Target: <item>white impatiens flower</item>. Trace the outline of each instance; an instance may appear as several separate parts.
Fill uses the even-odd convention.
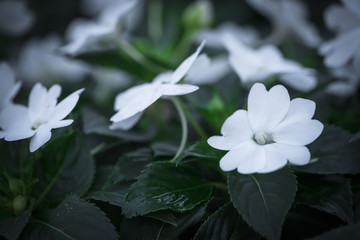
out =
[[[13,72],[7,63],[0,63],[0,111],[11,102],[19,90],[21,86],[21,82],[15,82],[15,77]]]
[[[230,151],[220,160],[220,168],[224,171],[231,171],[236,169],[240,174],[267,173],[275,171],[285,166],[289,160],[290,164],[298,165],[304,165],[310,162],[310,153],[306,145],[314,141],[321,133],[323,129],[323,124],[316,120],[312,120],[315,110],[315,103],[309,100],[297,98],[290,101],[290,97],[286,88],[281,85],[274,86],[268,92],[263,84],[257,83],[251,88],[248,99],[248,110],[238,110],[229,117],[224,123],[221,129],[222,136],[213,136],[208,139],[208,144],[217,149]]]
[[[187,73],[197,58],[204,45],[203,41],[201,44],[193,54],[182,62],[175,71],[170,71],[160,74],[150,83],[143,84],[133,87],[118,95],[115,100],[114,109],[118,112],[109,119],[114,123],[109,127],[112,129],[118,129],[127,130],[133,127],[139,120],[144,110],[157,100],[163,96],[174,96],[187,94],[198,90],[197,86],[189,84],[177,84]]]
[[[321,45],[319,50],[321,55],[325,56],[324,62],[326,66],[333,68],[341,67],[352,62],[353,67],[357,72],[360,77],[360,5],[360,1],[356,0],[342,0],[344,6],[333,5],[325,13],[325,21],[328,27],[336,31],[337,31],[337,36]]]
[[[30,144],[30,152],[34,152],[51,139],[51,130],[67,126],[71,124],[74,120],[68,119],[63,120],[73,109],[78,101],[79,96],[84,89],[77,90],[67,97],[58,103],[57,100],[61,93],[61,87],[58,85],[54,85],[48,90],[38,82],[32,89],[29,98],[29,107],[17,104],[9,105],[0,113],[0,126],[2,130],[0,134],[6,141],[14,141],[32,137]]]
[[[247,3],[263,15],[270,19],[272,23],[274,30],[272,34],[268,39],[269,43],[277,44],[281,43],[286,37],[290,35],[294,36],[302,41],[306,45],[310,47],[316,47],[321,43],[321,39],[317,31],[313,25],[307,21],[308,15],[307,9],[301,1],[293,0],[247,0]]]
[[[27,8],[25,1],[17,0],[2,0],[0,3],[0,33],[3,33],[9,36],[16,37],[20,36],[24,34],[31,28],[34,23],[35,18],[33,13]]]
[[[244,45],[242,42],[235,39],[230,35],[226,35],[224,38],[224,43],[229,53],[229,60],[230,64],[243,83],[249,83],[266,80],[268,78],[275,75],[279,75],[279,80],[299,91],[308,91],[312,89],[316,86],[317,80],[315,76],[315,71],[312,69],[302,67],[299,63],[284,58],[278,48],[273,45],[266,45],[257,49],[253,49]]]

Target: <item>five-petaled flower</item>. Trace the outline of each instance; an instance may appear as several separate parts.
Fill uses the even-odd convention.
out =
[[[257,83],[251,88],[248,99],[248,111],[242,110],[238,110],[229,117],[224,123],[221,130],[222,136],[213,136],[208,139],[209,145],[220,150],[229,150],[220,161],[220,166],[223,171],[231,171],[235,169],[241,174],[262,173],[267,173],[278,170],[286,165],[288,161],[292,164],[297,165],[306,165],[310,160],[310,153],[306,145],[314,141],[321,133],[323,129],[323,124],[316,120],[311,119],[315,111],[315,103],[310,100],[299,98],[293,99],[291,102],[287,89],[281,85],[273,86],[268,92],[263,84]]]
[[[56,103],[61,93],[61,87],[58,85],[54,85],[48,90],[38,82],[31,90],[29,98],[29,107],[17,104],[7,105],[0,114],[0,127],[3,129],[0,132],[0,138],[3,138],[7,141],[14,141],[32,137],[30,144],[30,152],[34,152],[51,139],[51,130],[57,128],[68,126],[74,121],[70,119],[63,120],[73,109],[78,102],[79,96],[84,89],[77,90],[61,101],[62,102]]]
[[[187,94],[198,90],[197,86],[189,84],[177,84],[187,73],[194,63],[203,47],[205,43],[204,40],[194,53],[189,57],[183,61],[175,71],[170,71],[159,74],[152,82],[143,84],[133,87],[118,95],[115,100],[114,109],[118,112],[109,119],[114,123],[109,127],[112,129],[118,129],[127,130],[133,127],[139,120],[144,110],[157,100],[163,96],[174,96]]]

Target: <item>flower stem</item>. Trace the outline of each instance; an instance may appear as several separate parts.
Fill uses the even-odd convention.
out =
[[[186,117],[185,115],[179,99],[174,97],[172,97],[171,100],[173,103],[179,115],[182,127],[182,136],[180,145],[178,150],[176,154],[170,161],[171,162],[175,162],[176,159],[180,156],[184,149],[186,144],[188,133],[188,128],[187,124]]]
[[[204,130],[202,128],[193,117],[190,112],[185,106],[181,100],[182,99],[178,99],[178,101],[187,118],[191,124],[192,126],[200,137],[204,140],[206,140],[208,137]]]

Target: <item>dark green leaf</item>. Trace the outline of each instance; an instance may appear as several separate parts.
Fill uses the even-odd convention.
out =
[[[108,183],[109,178],[113,170],[114,166],[103,166],[99,167],[96,173],[93,185],[89,191],[86,195],[86,198],[89,198],[110,203],[110,204],[122,207],[124,204],[124,198],[131,185],[131,182],[124,182]]]
[[[29,239],[51,239],[55,240],[72,239],[117,239],[117,234],[114,227],[104,213],[92,204],[74,196],[69,196],[54,209],[49,209],[42,212],[40,218],[30,220],[31,225],[27,228],[26,237]]]
[[[160,210],[169,209],[180,212],[184,212],[193,208],[201,202],[206,201],[209,197],[211,193],[211,186],[201,177],[200,173],[191,167],[186,165],[176,165],[175,163],[165,162],[157,162],[144,170],[142,174],[138,177],[137,181],[132,185],[130,190],[125,199],[127,203],[123,210],[126,217],[132,217],[138,215],[143,215]]]
[[[73,194],[81,195],[85,194],[90,187],[91,186],[94,174],[94,160],[90,154],[85,141],[81,137],[71,134],[66,136],[56,139],[49,143],[47,147],[44,150],[41,159],[42,164],[37,170],[42,191],[50,185],[51,185],[50,191],[46,194],[47,203],[54,201],[61,201],[66,195]]]
[[[155,132],[155,128],[149,128],[149,131],[142,133],[136,133],[132,131],[128,131],[114,130],[109,129],[110,121],[103,116],[98,113],[90,108],[83,108],[82,114],[83,118],[83,127],[85,134],[96,134],[101,135],[123,139],[129,141],[144,141],[148,140],[153,136]]]
[[[162,222],[167,223],[174,226],[175,227],[177,227],[177,224],[176,219],[172,211],[170,210],[160,210],[162,211],[153,212],[146,215],[144,216],[156,219]]]
[[[315,176],[307,175],[301,177],[301,174],[298,181],[298,193],[296,198],[298,203],[302,203],[320,210],[336,216],[345,221],[351,223],[355,222],[353,221],[354,215],[352,205],[353,205],[351,187],[348,181],[333,179],[326,179]]]
[[[297,189],[296,185],[297,183],[294,174],[287,168],[280,169],[282,170],[267,174],[242,175],[236,172],[229,173],[228,183],[230,196],[234,206],[247,223],[262,235],[269,239],[280,239],[282,226],[286,216],[292,204]]]
[[[214,159],[218,160],[223,157],[224,153],[223,151],[220,151],[211,147],[207,142],[208,141],[203,140],[203,141],[196,142],[196,143],[192,145],[187,149],[186,149],[181,157],[182,159],[189,156],[194,157],[209,159]]]
[[[31,207],[24,212],[20,215],[21,216],[4,218],[5,217],[0,216],[0,235],[1,235],[10,240],[13,240],[18,239],[23,229],[29,220],[30,217],[32,212]]]
[[[323,132],[317,140],[308,147],[312,155],[312,158],[318,160],[316,162],[300,167],[296,167],[297,170],[306,172],[310,173],[323,174],[349,174],[360,173],[360,141],[354,141],[350,142],[352,136],[351,134],[333,126],[328,126],[330,127],[325,127]]]
[[[343,226],[320,235],[312,238],[308,240],[337,240],[341,239],[352,240],[356,240],[360,239],[360,223],[351,225],[345,226]]]
[[[209,240],[228,239],[241,239],[245,240],[256,239],[260,239],[260,236],[253,231],[243,220],[231,203],[224,206],[217,211],[208,218],[201,226],[195,235],[194,240],[201,240],[205,239]]]

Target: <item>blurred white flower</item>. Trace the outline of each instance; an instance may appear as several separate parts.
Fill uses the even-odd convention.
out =
[[[334,5],[327,9],[325,13],[325,21],[328,27],[336,31],[338,36],[322,44],[319,49],[320,54],[325,57],[324,62],[326,66],[333,68],[344,66],[352,61],[351,63],[359,76],[360,76],[360,7],[360,1],[356,0],[342,0],[344,6]]]
[[[230,35],[226,35],[224,38],[224,43],[229,53],[229,63],[240,78],[242,82],[247,83],[251,82],[262,81],[274,75],[279,75],[279,80],[299,91],[308,91],[315,87],[317,82],[315,75],[315,71],[312,69],[302,67],[299,63],[284,58],[278,48],[273,45],[265,45],[257,49],[253,49],[246,46],[242,42],[235,39]]]
[[[345,66],[340,68],[332,69],[331,74],[334,78],[338,79],[338,81],[332,83],[327,86],[326,91],[328,93],[332,95],[343,97],[346,97],[355,94],[358,87],[360,83],[360,78],[356,73],[352,66]]]
[[[61,93],[61,87],[58,85],[54,85],[48,90],[39,83],[37,83],[31,90],[29,98],[29,106],[17,105],[18,104],[9,105],[5,108],[3,110],[0,115],[0,126],[2,130],[0,134],[7,141],[14,141],[32,137],[30,144],[30,152],[34,152],[51,139],[51,130],[57,128],[65,127],[71,124],[74,121],[70,119],[63,120],[73,109],[78,101],[79,96],[84,89],[81,89],[76,91],[57,104],[57,100]]]
[[[65,53],[71,55],[77,55],[84,52],[91,51],[95,51],[112,47],[119,34],[124,31],[123,21],[127,22],[126,19],[128,15],[129,17],[139,2],[139,0],[122,0],[110,5],[103,10],[96,21],[91,21],[79,19],[74,20],[67,29],[66,35],[69,42],[68,44],[60,48]]]
[[[278,44],[282,42],[287,36],[292,35],[299,39],[306,45],[310,47],[316,47],[321,43],[321,39],[315,27],[307,20],[308,16],[307,10],[305,6],[301,1],[293,0],[247,0],[247,3],[255,9],[260,13],[270,19],[273,26],[274,30],[270,37],[267,39],[269,43]]]
[[[163,96],[174,96],[187,94],[198,90],[198,87],[190,84],[177,84],[187,73],[197,58],[204,45],[204,41],[201,44],[193,54],[182,62],[175,71],[170,71],[160,74],[150,83],[143,84],[133,87],[118,95],[115,100],[114,109],[118,112],[109,119],[114,123],[109,127],[112,129],[119,129],[128,130],[136,124],[140,118],[144,110],[157,100]]]
[[[218,56],[211,59],[205,54],[201,54],[196,60],[189,70],[186,76],[185,81],[187,83],[196,84],[194,85],[212,84],[218,81],[232,71],[227,56],[223,55]]]
[[[23,79],[35,82],[53,82],[58,80],[65,81],[74,81],[81,80],[89,71],[88,67],[81,62],[69,59],[61,55],[57,54],[57,50],[61,43],[61,39],[54,34],[43,39],[33,39],[26,43],[21,51],[19,56],[18,69]]]
[[[9,65],[7,63],[3,62],[4,63],[0,63],[0,112],[6,106],[11,103],[11,102],[15,96],[18,92],[21,86],[21,82],[15,82],[15,77],[13,72]]]
[[[226,35],[230,35],[239,41],[241,41],[247,45],[252,45],[257,42],[259,38],[259,34],[253,28],[247,27],[241,27],[231,22],[225,22],[220,25],[214,29],[204,29],[199,31],[196,35],[196,41],[201,42],[204,38],[206,41],[206,47],[221,49],[224,48],[223,37]]]
[[[231,171],[235,169],[242,174],[263,173],[267,173],[275,171],[285,166],[289,160],[290,164],[298,165],[304,165],[310,162],[310,153],[305,145],[314,141],[321,133],[323,129],[323,124],[316,120],[312,120],[315,110],[315,102],[300,98],[296,98],[291,101],[287,89],[281,85],[274,86],[268,92],[263,84],[257,83],[251,88],[248,99],[248,111],[243,110],[239,110],[232,114],[224,123],[221,129],[222,136],[213,136],[208,139],[208,144],[217,149],[230,151],[220,160],[220,166],[223,171]]]
[[[4,0],[0,2],[0,32],[13,37],[17,37],[24,34],[31,28],[33,24],[35,19],[34,15],[27,7],[25,1],[11,0]]]

